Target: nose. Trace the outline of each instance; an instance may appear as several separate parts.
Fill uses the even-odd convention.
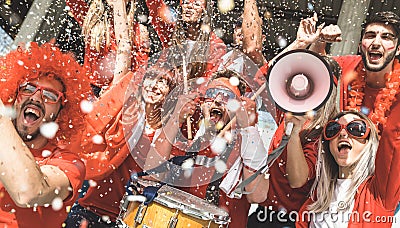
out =
[[[343,138],[348,138],[348,134],[346,130],[343,128],[342,128],[340,132],[340,137]]]
[[[382,39],[380,35],[377,35],[373,41],[372,44],[374,46],[380,46],[382,41]]]
[[[29,99],[34,102],[43,103],[42,92],[39,88],[38,90],[31,95]]]

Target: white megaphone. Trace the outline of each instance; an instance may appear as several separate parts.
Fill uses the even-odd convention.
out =
[[[278,57],[269,69],[267,76],[269,91],[272,98],[278,108],[285,112],[289,112],[295,115],[305,115],[308,111],[317,110],[322,107],[329,98],[333,87],[333,76],[328,63],[323,57],[311,51],[305,50],[294,50],[285,53]]]

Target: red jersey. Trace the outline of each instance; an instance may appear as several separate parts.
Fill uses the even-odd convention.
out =
[[[73,205],[79,194],[78,191],[81,187],[85,176],[85,168],[84,164],[76,153],[63,149],[49,143],[44,147],[40,149],[30,149],[35,158],[39,166],[49,165],[56,166],[65,173],[69,180],[72,190],[69,196],[63,201],[63,205],[61,209],[56,211],[53,209],[51,205],[47,207],[43,206],[28,208],[19,208],[14,202],[3,186],[1,186],[0,191],[1,198],[0,199],[0,227],[26,227],[33,228],[31,227],[43,228],[47,227],[52,228],[57,227],[61,227],[67,216],[67,207]],[[43,150],[47,150],[52,152],[50,156],[44,158],[42,155]]]

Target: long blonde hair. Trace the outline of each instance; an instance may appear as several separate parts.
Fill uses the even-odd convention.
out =
[[[110,6],[103,0],[92,0],[90,4],[89,9],[85,17],[82,28],[82,34],[84,35],[85,43],[89,43],[90,47],[95,49],[99,52],[104,48],[109,48],[111,41],[111,28],[113,28],[113,13]],[[128,13],[128,23],[130,28],[134,27],[133,26],[133,20],[136,9],[136,0],[130,0],[130,7]],[[130,37],[132,37],[132,31],[130,31]]]
[[[206,4],[205,8],[203,11],[201,19],[199,22],[201,27],[199,30],[200,32],[197,38],[193,48],[188,56],[189,56],[187,73],[188,71],[188,78],[201,77],[205,73],[209,54],[210,44],[210,33],[213,29],[212,20],[212,8],[210,0],[205,0]],[[177,46],[182,46],[183,42],[187,40],[185,25],[182,19],[182,7],[180,6],[178,10],[180,11],[176,25],[172,35],[172,45]],[[182,50],[183,52],[186,50]]]
[[[314,201],[311,205],[308,206],[308,210],[318,213],[328,210],[330,206],[339,174],[339,167],[332,155],[329,149],[329,141],[324,141],[322,135],[319,144],[319,150],[316,174],[316,178],[311,191],[311,195]],[[360,112],[352,111],[347,111],[343,112],[340,112],[337,116],[331,119],[337,119],[345,115],[350,114],[356,115],[367,122],[370,128],[370,131],[368,141],[363,149],[359,158],[351,167],[353,175],[351,179],[351,183],[344,201],[346,207],[341,209],[345,210],[349,208],[359,186],[370,176],[374,174],[375,168],[375,159],[378,146],[378,134],[375,126],[369,118]]]

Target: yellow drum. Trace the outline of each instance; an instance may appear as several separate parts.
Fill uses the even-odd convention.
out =
[[[158,196],[147,206],[142,203],[145,199],[145,197],[140,195],[127,196],[122,200],[120,208],[121,210],[118,222],[122,227],[129,228],[141,227],[144,228],[175,228],[173,227],[179,228],[188,227],[192,228],[213,227],[228,227],[230,220],[229,214],[225,211],[209,203],[202,199],[180,190],[166,185],[163,185],[158,191]]]

